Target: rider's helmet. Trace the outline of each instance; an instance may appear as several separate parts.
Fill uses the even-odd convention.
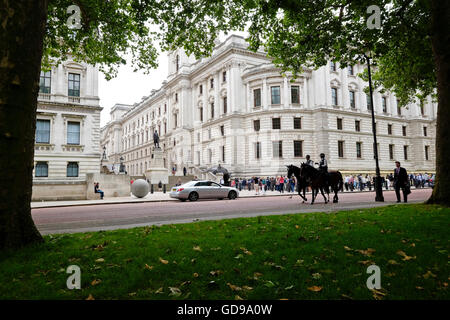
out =
[[[324,152],[323,154],[322,152],[320,155],[321,158],[324,158],[325,156]]]

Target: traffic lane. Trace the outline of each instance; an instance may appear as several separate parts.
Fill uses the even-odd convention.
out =
[[[66,230],[87,230],[97,230],[101,227],[121,227],[149,224],[171,223],[180,221],[187,222],[199,219],[216,219],[220,218],[253,216],[263,214],[274,214],[339,210],[390,204],[396,201],[395,192],[385,192],[385,203],[374,203],[375,192],[340,194],[340,204],[324,204],[320,194],[314,206],[307,204],[302,204],[300,199],[296,194],[292,197],[274,197],[242,198],[235,200],[206,200],[194,202],[155,202],[68,207],[32,209],[32,216],[39,230],[44,233],[58,232]],[[431,193],[430,189],[414,190],[410,198],[410,202],[425,201]]]

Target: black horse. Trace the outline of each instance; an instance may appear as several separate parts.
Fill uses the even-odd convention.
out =
[[[314,180],[302,174],[302,169],[298,167],[293,165],[288,166],[288,177],[290,177],[293,173],[297,179],[298,185],[298,191],[299,195],[303,200],[304,203],[307,199],[305,196],[306,191],[306,187],[310,186],[312,191],[312,200],[311,204],[314,204],[315,199],[320,189],[320,191],[324,199],[325,203],[329,203],[329,190],[325,183],[319,184]],[[328,196],[328,197],[325,196],[324,189]],[[302,196],[301,191],[304,191]],[[314,168],[308,165],[309,167]]]
[[[313,198],[312,203],[314,203],[315,198],[317,194],[317,189],[325,189],[328,195],[329,200],[329,192],[328,187],[331,187],[331,191],[335,193],[333,199],[333,203],[338,203],[338,192],[343,189],[343,179],[342,174],[338,171],[328,171],[328,179],[325,179],[325,175],[321,174],[319,170],[307,164],[302,163],[300,170],[301,176],[303,179],[310,180],[313,192]],[[316,192],[314,193],[315,188]]]
[[[293,175],[296,177],[297,181],[297,189],[299,196],[303,199],[303,203],[308,200],[307,199],[305,195],[306,193],[306,189],[308,186],[308,181],[301,177],[301,171],[299,167],[293,165],[289,165],[288,167],[287,165],[288,171],[287,175],[289,178]],[[302,196],[302,192],[303,190],[303,194]]]

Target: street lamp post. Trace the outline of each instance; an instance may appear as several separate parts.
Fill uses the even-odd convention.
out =
[[[372,81],[371,76],[370,61],[370,57],[365,54],[366,62],[367,60],[368,70],[369,85],[370,95],[371,107],[372,125],[372,129],[374,141],[374,155],[376,166],[375,190],[376,194],[375,201],[384,202],[384,198],[382,188],[380,172],[379,164],[378,151],[376,132],[376,127],[374,109],[373,96]]]

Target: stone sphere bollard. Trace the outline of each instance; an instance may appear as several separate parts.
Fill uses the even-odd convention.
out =
[[[148,194],[149,190],[149,185],[145,180],[141,179],[136,179],[131,186],[131,191],[133,195],[139,198],[143,198],[144,197]]]

